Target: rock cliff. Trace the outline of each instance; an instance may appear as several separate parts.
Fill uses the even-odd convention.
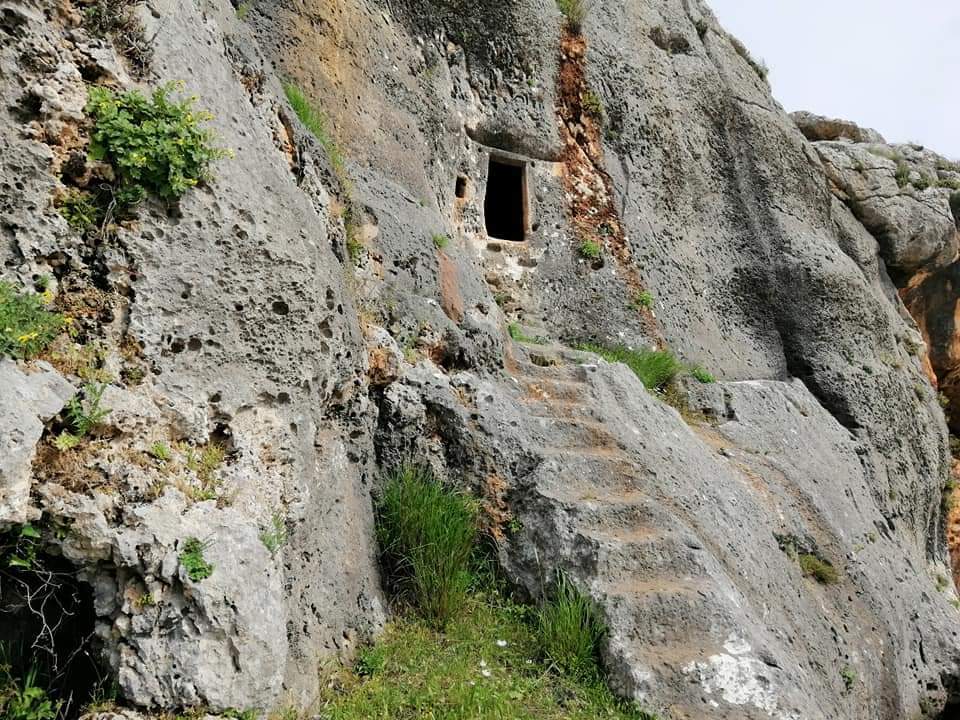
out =
[[[379,575],[371,499],[388,469],[413,461],[483,499],[501,567],[520,595],[538,598],[545,578],[561,570],[598,603],[609,630],[602,655],[610,686],[665,718],[944,718],[960,700],[958,610],[945,541],[951,461],[941,390],[954,428],[960,403],[954,321],[960,168],[922,147],[886,145],[876,132],[807,114],[789,117],[773,99],[762,68],[698,0],[611,0],[593,5],[580,28],[570,28],[552,0],[149,0],[0,0],[0,279],[43,297],[71,326],[37,359],[0,359],[0,531],[40,533],[40,551],[61,581],[23,590],[5,574],[0,630],[62,658],[81,648],[102,661],[129,712],[307,706],[318,691],[318,665],[375,637],[387,616]],[[152,91],[170,81],[197,98],[224,153],[200,182],[173,202],[149,195],[123,218],[113,194],[97,223],[79,229],[67,199],[116,185],[113,169],[91,157],[90,87]],[[679,380],[664,393],[648,388],[624,366],[572,348],[582,342],[671,350],[685,365],[706,367],[718,381]],[[68,448],[62,439],[80,401],[85,412],[108,408],[94,433]],[[63,633],[29,600],[37,590],[72,618]],[[296,90],[323,110],[324,123],[310,122],[292,106]],[[90,20],[109,10],[123,19],[106,30]],[[819,583],[804,558],[831,569]]]

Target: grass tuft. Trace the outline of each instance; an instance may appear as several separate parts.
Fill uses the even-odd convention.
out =
[[[557,0],[557,5],[560,11],[565,17],[567,29],[574,34],[580,34],[582,31],[583,24],[590,10],[592,4],[591,0]]]
[[[444,250],[449,244],[450,239],[448,235],[441,233],[434,233],[431,237],[433,243],[435,247],[439,250]]]
[[[597,354],[610,362],[620,362],[626,364],[637,376],[648,390],[661,390],[674,380],[683,369],[682,365],[670,351],[660,351],[645,349],[634,350],[623,346],[607,347],[590,343],[582,343],[577,345],[577,349]]]
[[[536,630],[543,654],[550,664],[564,672],[583,677],[599,676],[598,656],[600,644],[606,633],[606,629],[592,600],[582,594],[566,576],[561,574],[556,584],[552,598],[543,604],[537,613]]]
[[[796,557],[804,576],[812,578],[821,584],[836,584],[839,580],[839,573],[830,563],[811,553],[801,553]]]
[[[476,504],[463,494],[443,488],[426,469],[404,466],[389,478],[378,506],[377,533],[388,582],[397,594],[415,606],[426,620],[437,627],[443,627],[463,606],[471,581],[469,564],[478,529],[478,512]]]
[[[508,332],[510,336],[514,341],[527,344],[542,345],[546,344],[546,339],[544,338],[530,336],[524,333],[521,327],[518,323],[510,323],[508,326]]]
[[[338,175],[342,175],[344,171],[344,158],[337,144],[328,130],[326,115],[310,101],[306,95],[295,83],[287,81],[283,83],[284,92],[293,110],[303,125],[317,140],[324,149],[334,170]]]

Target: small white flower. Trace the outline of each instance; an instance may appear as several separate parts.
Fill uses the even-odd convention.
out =
[[[491,671],[484,669],[481,674],[485,678],[487,678],[491,677]]]
[[[506,647],[508,644],[506,640],[499,639],[497,640],[496,641],[496,645],[501,648]]]
[[[482,659],[479,664],[481,668],[485,668],[487,665],[486,661]]]

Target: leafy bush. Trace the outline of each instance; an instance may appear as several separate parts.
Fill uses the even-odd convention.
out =
[[[544,603],[537,613],[536,630],[543,654],[551,664],[563,671],[579,676],[590,676],[598,674],[597,658],[601,641],[606,633],[606,629],[592,600],[583,595],[567,577],[561,574],[558,579],[552,599]]]
[[[149,99],[135,91],[118,94],[108,88],[96,86],[89,89],[86,111],[94,121],[89,154],[93,159],[109,161],[117,177],[118,186],[114,195],[119,205],[128,206],[140,201],[150,192],[167,201],[174,201],[202,181],[209,179],[209,167],[212,162],[230,154],[226,149],[214,147],[214,134],[202,125],[213,118],[208,112],[194,110],[195,97],[178,100],[170,99],[175,85],[167,84],[155,90]]]
[[[194,582],[199,582],[210,577],[215,567],[205,559],[204,553],[211,545],[210,541],[204,542],[195,537],[188,537],[184,542],[179,557],[181,565],[185,570],[189,578]]]
[[[580,255],[586,259],[595,260],[600,258],[602,254],[602,249],[599,243],[592,240],[587,240],[582,242],[579,248]]]
[[[830,563],[814,554],[810,553],[801,553],[796,557],[802,572],[805,577],[810,577],[822,584],[833,584],[839,581],[839,573]]]
[[[37,672],[35,668],[30,669],[23,678],[14,678],[10,665],[0,663],[0,716],[5,720],[55,720],[60,710],[60,703],[52,701],[48,696],[47,691],[37,685]]]
[[[107,384],[87,383],[82,387],[82,393],[73,396],[67,404],[66,412],[67,418],[72,428],[72,432],[64,431],[55,440],[56,447],[63,452],[76,447],[87,434],[104,420],[111,410],[101,406],[102,397]]]
[[[463,494],[443,488],[427,470],[407,466],[394,473],[387,483],[378,506],[377,533],[388,580],[400,593],[406,595],[428,621],[441,627],[462,608],[471,580],[469,564],[478,528],[478,511],[475,503]]]
[[[48,311],[44,306],[41,297],[37,295],[18,292],[12,284],[0,281],[0,356],[7,356],[18,359],[27,359],[35,357],[45,349],[66,325],[64,316]]]
[[[327,128],[327,119],[324,113],[314,105],[297,85],[289,81],[283,83],[284,92],[292,108],[304,127],[311,132],[324,149],[332,166],[338,174],[342,174],[344,169],[344,161],[343,156]]]
[[[661,390],[676,378],[683,368],[682,364],[668,351],[660,351],[645,349],[634,350],[624,346],[606,347],[589,343],[580,343],[576,349],[595,353],[610,362],[620,362],[626,364],[637,376],[643,383],[645,387],[651,390]]]
[[[431,238],[434,245],[437,249],[442,250],[448,246],[449,242],[449,238],[446,234],[438,233],[434,233]]]
[[[582,31],[582,27],[591,7],[592,3],[590,0],[557,0],[557,4],[560,11],[564,16],[566,20],[566,26],[569,31],[574,34],[578,34]]]

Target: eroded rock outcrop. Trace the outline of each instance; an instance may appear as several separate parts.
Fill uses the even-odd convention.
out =
[[[84,342],[105,346],[96,370],[115,370],[103,403],[115,411],[76,458],[82,483],[67,482],[53,438],[58,407],[37,411],[27,454],[36,451],[29,511],[72,528],[50,541],[94,592],[97,638],[126,703],[141,709],[305,706],[316,690],[320,657],[349,651],[383,622],[369,500],[378,474],[402,462],[426,462],[441,478],[473,489],[494,512],[501,564],[521,591],[536,598],[553,572],[562,570],[598,601],[611,630],[604,653],[613,687],[669,718],[900,718],[936,713],[955,696],[960,654],[954,591],[937,580],[947,569],[941,494],[949,469],[946,427],[938,398],[926,378],[921,330],[934,348],[929,313],[908,315],[897,286],[950,269],[958,244],[946,184],[960,177],[927,152],[905,147],[890,160],[873,134],[839,122],[800,118],[806,137],[773,100],[759,67],[699,1],[597,3],[576,36],[551,2],[320,0],[232,5],[225,0],[157,0],[137,10],[155,50],[143,87],[179,79],[214,112],[213,129],[236,157],[218,161],[209,180],[170,208],[150,200],[110,238],[88,243],[69,227],[53,203],[85,163],[84,81],[133,85],[112,45],[86,36],[78,4],[1,0],[0,90],[11,100],[0,121],[4,277],[28,284],[49,273],[59,308],[78,317]],[[659,345],[710,369],[722,382],[677,388],[682,416],[625,369],[559,346],[519,348],[503,331],[512,321],[550,340]],[[278,75],[301,87],[326,114],[325,138],[314,138],[285,102]],[[212,575],[194,580],[181,557],[189,539],[203,543]],[[199,489],[196,455],[216,445],[224,458]],[[260,539],[278,512],[290,540],[274,553]],[[837,581],[820,584],[801,571],[802,555],[835,569]],[[490,215],[507,212],[519,238],[490,237]],[[81,385],[77,367],[59,364],[59,372]],[[171,460],[150,454],[156,443],[169,444]]]

